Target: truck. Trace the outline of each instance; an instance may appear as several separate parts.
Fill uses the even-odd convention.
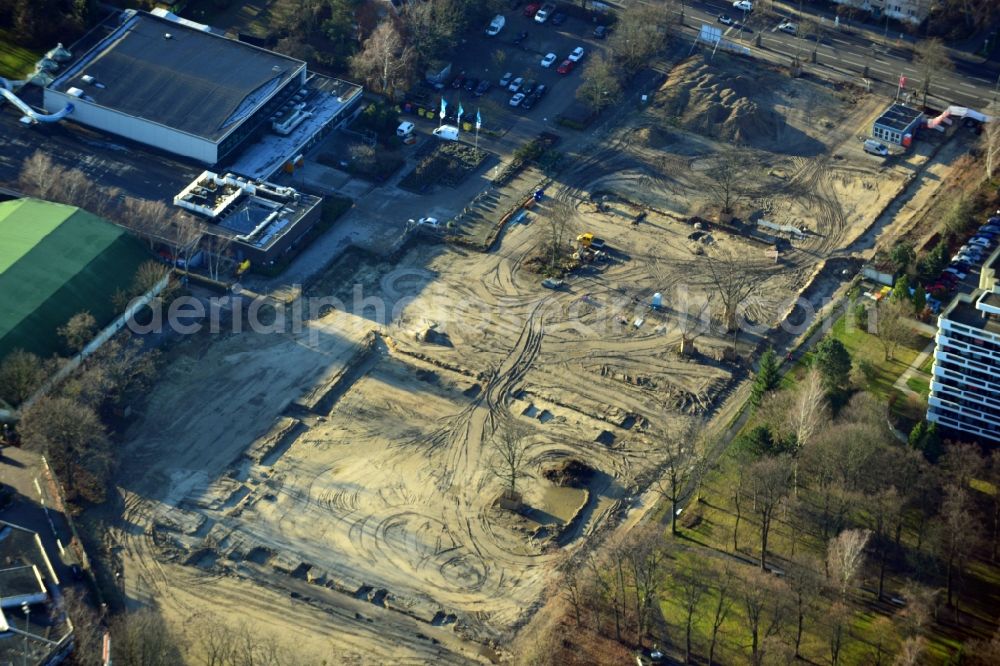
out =
[[[578,236],[577,241],[582,247],[597,251],[602,250],[606,248],[606,244],[604,240],[593,235],[595,234],[588,232]]]

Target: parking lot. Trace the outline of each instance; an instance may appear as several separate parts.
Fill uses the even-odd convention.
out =
[[[568,14],[559,26],[551,18],[542,24],[525,15],[525,6],[504,12],[506,24],[497,36],[471,40],[462,51],[463,57],[452,64],[453,79],[443,93],[448,103],[450,116],[461,100],[467,121],[474,121],[475,109],[481,108],[484,125],[493,128],[507,128],[521,115],[529,114],[552,118],[574,101],[582,71],[588,60],[603,51],[605,43],[593,37],[594,24]],[[531,89],[542,83],[546,88],[542,97],[525,106],[523,102],[514,108],[509,103],[515,92],[499,85],[508,72],[511,80],[518,78]],[[584,48],[584,55],[566,75],[556,71],[577,46]],[[480,97],[475,94],[476,84],[485,79],[491,87]],[[549,67],[542,67],[542,59],[552,52],[556,57]],[[462,82],[455,88],[456,79]]]

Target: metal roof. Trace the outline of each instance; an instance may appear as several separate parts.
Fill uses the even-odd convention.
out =
[[[305,66],[304,62],[143,12],[136,12],[55,81],[49,88],[65,93],[71,88],[81,89],[85,101],[216,142],[230,132]]]
[[[921,111],[906,106],[901,104],[892,104],[875,122],[875,124],[901,132],[910,127],[912,123],[923,115]]]

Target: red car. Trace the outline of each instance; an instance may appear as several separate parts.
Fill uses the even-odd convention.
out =
[[[541,3],[531,3],[525,7],[523,12],[524,16],[529,18],[533,17],[538,12],[541,7]]]
[[[564,75],[570,73],[573,69],[575,65],[573,61],[566,59],[559,66],[556,71],[560,74]]]

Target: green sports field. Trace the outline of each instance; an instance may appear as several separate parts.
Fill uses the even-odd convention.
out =
[[[14,348],[22,348],[46,357],[62,350],[56,329],[79,311],[88,310],[102,327],[115,318],[112,296],[117,288],[128,288],[139,265],[149,257],[143,246],[118,227],[78,208],[31,199],[22,199],[0,203],[0,348],[0,359]]]

